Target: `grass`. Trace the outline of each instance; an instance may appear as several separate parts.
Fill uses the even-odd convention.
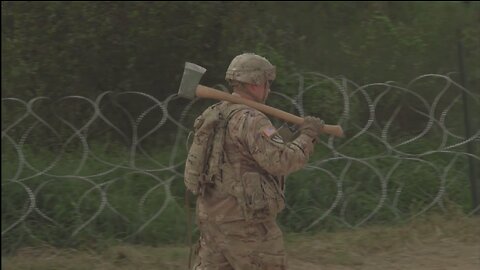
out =
[[[38,176],[17,182],[6,181],[17,173],[18,163],[16,153],[6,149],[2,154],[2,231],[21,218],[28,208],[29,197],[26,187],[35,193],[35,206],[54,222],[33,211],[27,216],[23,222],[2,236],[2,255],[21,247],[46,243],[58,247],[81,247],[87,245],[120,240],[132,244],[154,245],[158,243],[171,244],[184,242],[186,228],[182,166],[175,168],[176,174],[171,170],[146,172],[146,169],[159,169],[159,163],[169,167],[172,149],[157,150],[149,147],[147,156],[137,151],[135,166],[130,166],[129,150],[117,144],[102,145],[92,143],[89,156],[78,170],[82,152],[78,149],[65,152],[59,159],[56,152],[25,145],[22,150],[23,155],[33,167],[42,170],[57,160],[51,170]],[[320,164],[321,170],[305,169],[288,176],[286,197],[289,207],[280,216],[280,223],[286,233],[300,232],[325,213],[337,198],[339,179],[333,179],[325,170],[338,177],[348,168],[341,183],[343,194],[336,207],[310,230],[316,232],[333,231],[355,225],[371,213],[381,199],[382,181],[371,169],[357,162],[350,164],[344,160]],[[441,181],[438,172],[420,162],[407,160],[398,165],[388,180],[386,199],[376,213],[359,227],[376,224],[396,224],[407,220],[430,204],[438,192]],[[465,158],[458,158],[444,179],[448,179],[441,202],[444,207],[459,207],[468,213],[470,193],[466,184]],[[370,162],[384,177],[398,160],[392,157]],[[107,207],[91,222],[77,231],[99,208],[101,202],[100,187],[106,192],[108,201],[113,210]],[[450,163],[451,157],[439,154],[431,156],[431,162],[441,169]],[[125,166],[104,174],[112,166],[95,160],[91,153],[112,164],[122,164]],[[37,173],[24,165],[17,178],[21,179]],[[326,150],[320,147],[311,161],[322,161]],[[185,155],[183,148],[178,150],[174,164],[180,163]],[[445,212],[437,203],[426,213]],[[162,207],[167,198],[168,204],[157,218],[153,218]],[[128,239],[124,239],[147,224],[141,232]],[[362,151],[372,153],[376,150],[363,147]],[[345,256],[339,252],[338,257]]]
[[[307,269],[313,265],[332,266],[326,269],[368,269],[369,260],[373,260],[382,254],[394,254],[401,255],[404,249],[415,249],[420,246],[427,246],[433,252],[438,245],[447,242],[452,244],[451,248],[460,245],[468,248],[477,246],[480,250],[480,221],[479,217],[467,217],[460,213],[454,213],[450,215],[428,215],[414,220],[406,224],[393,226],[371,226],[354,230],[341,230],[334,232],[328,232],[301,234],[286,234],[285,241],[288,254],[293,269]],[[154,269],[185,269],[188,258],[189,248],[184,245],[166,245],[156,246],[120,244],[94,249],[83,248],[79,249],[61,249],[48,246],[25,247],[18,250],[12,255],[2,257],[2,269],[29,270],[65,269],[78,270],[143,269],[147,270]],[[349,268],[335,268],[337,267],[351,267]]]
[[[454,239],[459,242],[470,244],[476,244],[480,243],[480,217],[468,218],[459,213],[453,213],[449,216],[439,215],[427,215],[402,225],[388,226],[380,226],[376,225],[353,230],[344,230],[333,232],[318,233],[314,235],[308,234],[291,234],[287,236],[287,246],[294,247],[291,251],[291,255],[295,257],[303,260],[328,264],[355,265],[364,263],[366,256],[389,251],[395,251],[409,246],[413,246],[421,244],[434,244],[445,239]]]
[[[14,228],[2,235],[2,256],[30,246],[47,245],[58,248],[105,247],[119,241],[126,245],[140,244],[146,246],[179,244],[184,241],[187,228],[182,171],[182,166],[172,168],[171,164],[180,164],[186,154],[182,148],[147,148],[145,152],[133,152],[124,146],[116,144],[91,143],[87,158],[82,162],[82,149],[71,149],[62,153],[24,144],[21,158],[17,157],[14,150],[9,148],[2,149],[2,232],[15,223]],[[450,208],[463,209],[459,211],[468,212],[471,204],[469,187],[466,183],[465,157],[456,158],[439,152],[424,159],[435,164],[435,168],[418,161],[400,160],[392,156],[369,162],[376,171],[361,163],[341,160],[322,163],[319,168],[311,167],[288,176],[286,196],[289,207],[280,214],[279,222],[286,233],[299,233],[326,213],[337,199],[339,182],[342,189],[341,199],[328,215],[309,230],[317,236],[327,232],[337,232],[341,229],[348,229],[362,221],[361,227],[376,225],[393,226],[404,222],[421,211],[422,215],[448,212]],[[359,257],[342,249],[329,254],[328,260],[358,263]],[[361,142],[364,147],[356,146],[347,151],[362,150],[361,156],[367,156],[378,152],[380,146],[366,142]],[[20,224],[15,224],[25,214],[31,202],[27,188],[35,195],[35,205],[40,212],[31,211]],[[311,161],[315,165],[329,155],[328,149],[319,147]],[[102,202],[101,189],[105,192],[109,204],[90,222],[82,227],[97,211]],[[366,223],[362,220],[378,206],[384,187],[387,195],[381,206]],[[24,164],[18,169],[23,158],[39,171],[49,168],[46,172],[39,174]],[[442,184],[445,189],[438,203],[430,207]],[[391,171],[389,179],[380,179],[376,170],[384,177]],[[123,164],[110,172],[113,164]],[[448,173],[442,170],[452,164]],[[103,162],[99,162],[93,157],[93,153]],[[13,177],[22,181],[8,181]],[[424,148],[429,149],[430,145],[424,144]],[[158,170],[167,167],[171,170]],[[429,205],[428,211],[422,212]],[[371,242],[364,245],[371,247]],[[162,208],[166,200],[166,207]]]

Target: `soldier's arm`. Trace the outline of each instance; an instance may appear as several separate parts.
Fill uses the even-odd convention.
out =
[[[313,138],[307,135],[302,134],[291,142],[284,142],[280,136],[276,132],[275,128],[267,117],[262,113],[255,111],[248,111],[248,113],[244,113],[240,115],[241,119],[236,123],[242,123],[241,139],[257,163],[265,170],[271,174],[279,176],[286,175],[302,168],[308,161],[309,157],[313,151]]]

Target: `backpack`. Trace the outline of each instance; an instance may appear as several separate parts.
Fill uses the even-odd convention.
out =
[[[196,195],[203,195],[206,187],[210,185],[213,185],[216,177],[221,177],[221,166],[223,163],[224,145],[228,122],[237,111],[248,108],[246,105],[221,102],[213,105],[206,109],[194,122],[194,135],[192,144],[189,151],[185,166],[184,181],[185,185],[189,191]]]

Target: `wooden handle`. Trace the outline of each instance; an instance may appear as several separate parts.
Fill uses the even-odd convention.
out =
[[[264,113],[280,119],[285,121],[291,123],[298,125],[302,125],[304,121],[303,118],[272,107],[267,105],[250,100],[240,97],[208,87],[202,85],[198,85],[196,91],[196,96],[199,97],[227,101],[238,104],[243,104],[258,110]],[[343,131],[340,125],[324,125],[321,132],[339,137],[343,137]]]
[[[322,132],[327,134],[336,136],[337,137],[344,137],[344,135],[342,127],[339,125],[328,125],[326,123],[322,129]]]

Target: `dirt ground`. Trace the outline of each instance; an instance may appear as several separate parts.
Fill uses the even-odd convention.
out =
[[[437,217],[395,227],[371,227],[332,233],[319,233],[312,235],[286,235],[285,240],[289,258],[289,270],[366,270],[395,269],[454,270],[480,270],[480,218],[451,218],[447,220]],[[15,255],[2,256],[2,270],[21,270],[25,269],[34,270],[67,269],[76,270],[86,269],[90,270],[131,269],[145,270],[156,269],[185,269],[189,250],[186,246],[173,246],[151,247],[127,245],[111,246],[101,251],[87,250],[74,250],[58,249],[50,247],[32,247],[20,249]]]
[[[291,239],[288,246],[290,257],[290,270],[318,269],[345,270],[374,270],[387,269],[391,270],[410,269],[439,270],[480,270],[480,218],[444,217],[433,216],[397,227],[373,227],[334,233],[318,235],[312,237],[298,236]]]
[[[304,259],[295,258],[291,258],[289,265],[289,270],[305,270],[309,269],[314,270],[381,270],[387,269],[394,270],[413,269],[436,270],[476,270],[480,269],[480,244],[468,243],[464,243],[451,239],[443,239],[442,241],[427,243],[410,245],[399,249],[389,250],[363,256],[360,254],[338,254],[339,257],[345,256],[345,264],[340,261],[334,262],[328,262],[328,259],[324,262],[309,261]],[[336,260],[341,260],[341,258],[336,258]]]

